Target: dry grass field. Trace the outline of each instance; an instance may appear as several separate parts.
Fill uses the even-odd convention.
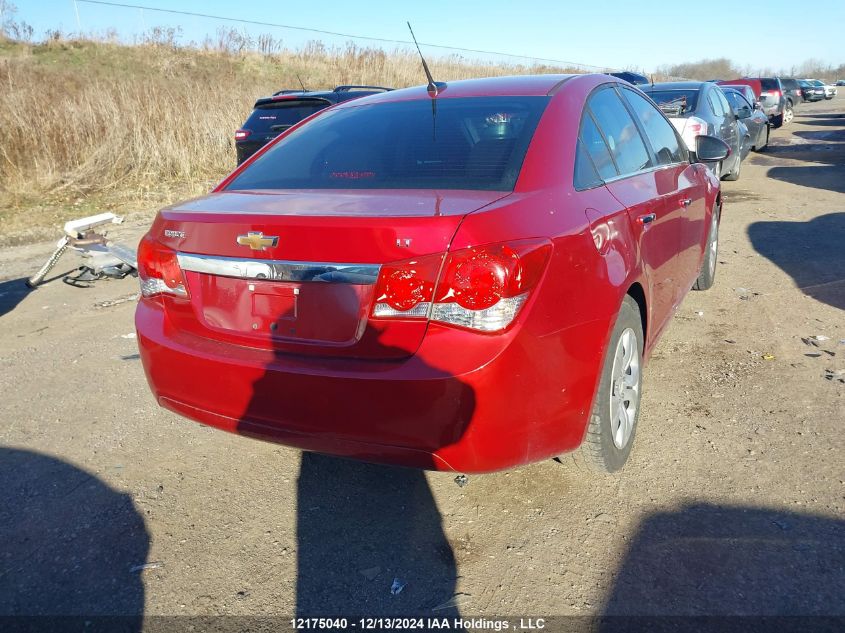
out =
[[[40,228],[58,224],[70,218],[104,210],[148,211],[170,200],[201,194],[234,167],[233,133],[250,113],[255,98],[285,88],[299,87],[299,76],[309,89],[325,89],[340,84],[370,84],[402,87],[423,83],[423,75],[416,52],[397,50],[391,53],[351,45],[342,49],[329,49],[317,42],[295,51],[269,45],[273,52],[242,51],[231,38],[197,47],[176,47],[166,33],[132,46],[107,41],[50,39],[40,45],[0,40],[0,243],[23,242],[38,237]],[[541,66],[495,65],[453,57],[431,59],[432,72],[441,80],[509,74],[570,72],[574,69]]]

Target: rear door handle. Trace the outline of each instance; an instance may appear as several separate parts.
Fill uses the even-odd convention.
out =
[[[680,200],[680,205],[684,208],[688,208],[693,200],[690,198],[685,198]]]
[[[641,225],[645,226],[651,223],[656,220],[656,213],[649,213],[642,215],[638,216],[637,221]]]

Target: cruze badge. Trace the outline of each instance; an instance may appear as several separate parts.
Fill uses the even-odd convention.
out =
[[[278,242],[278,236],[264,236],[263,232],[254,232],[250,231],[245,235],[239,235],[237,238],[237,244],[244,246],[248,246],[253,250],[266,250],[267,248],[276,247]]]

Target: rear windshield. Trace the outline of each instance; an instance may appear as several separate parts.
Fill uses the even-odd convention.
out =
[[[273,131],[280,132],[314,113],[331,105],[327,100],[286,100],[260,106],[256,108],[244,124],[244,128],[259,133]]]
[[[548,102],[549,97],[475,97],[366,104],[329,111],[280,141],[233,180],[226,190],[281,189],[457,189],[512,191],[534,131]]]
[[[666,115],[681,115],[695,110],[699,94],[699,89],[653,90],[646,89],[645,92],[660,108]]]
[[[772,90],[780,90],[780,86],[776,78],[761,78],[760,80],[762,89],[767,91]]]

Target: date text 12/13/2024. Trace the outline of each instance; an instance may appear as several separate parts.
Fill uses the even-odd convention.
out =
[[[398,618],[365,617],[357,619],[337,618],[292,618],[289,623],[294,630],[348,630],[352,629],[371,630],[456,630],[469,631],[540,630],[545,629],[545,620],[541,618],[517,618],[512,621],[507,619],[427,617],[423,618]]]

